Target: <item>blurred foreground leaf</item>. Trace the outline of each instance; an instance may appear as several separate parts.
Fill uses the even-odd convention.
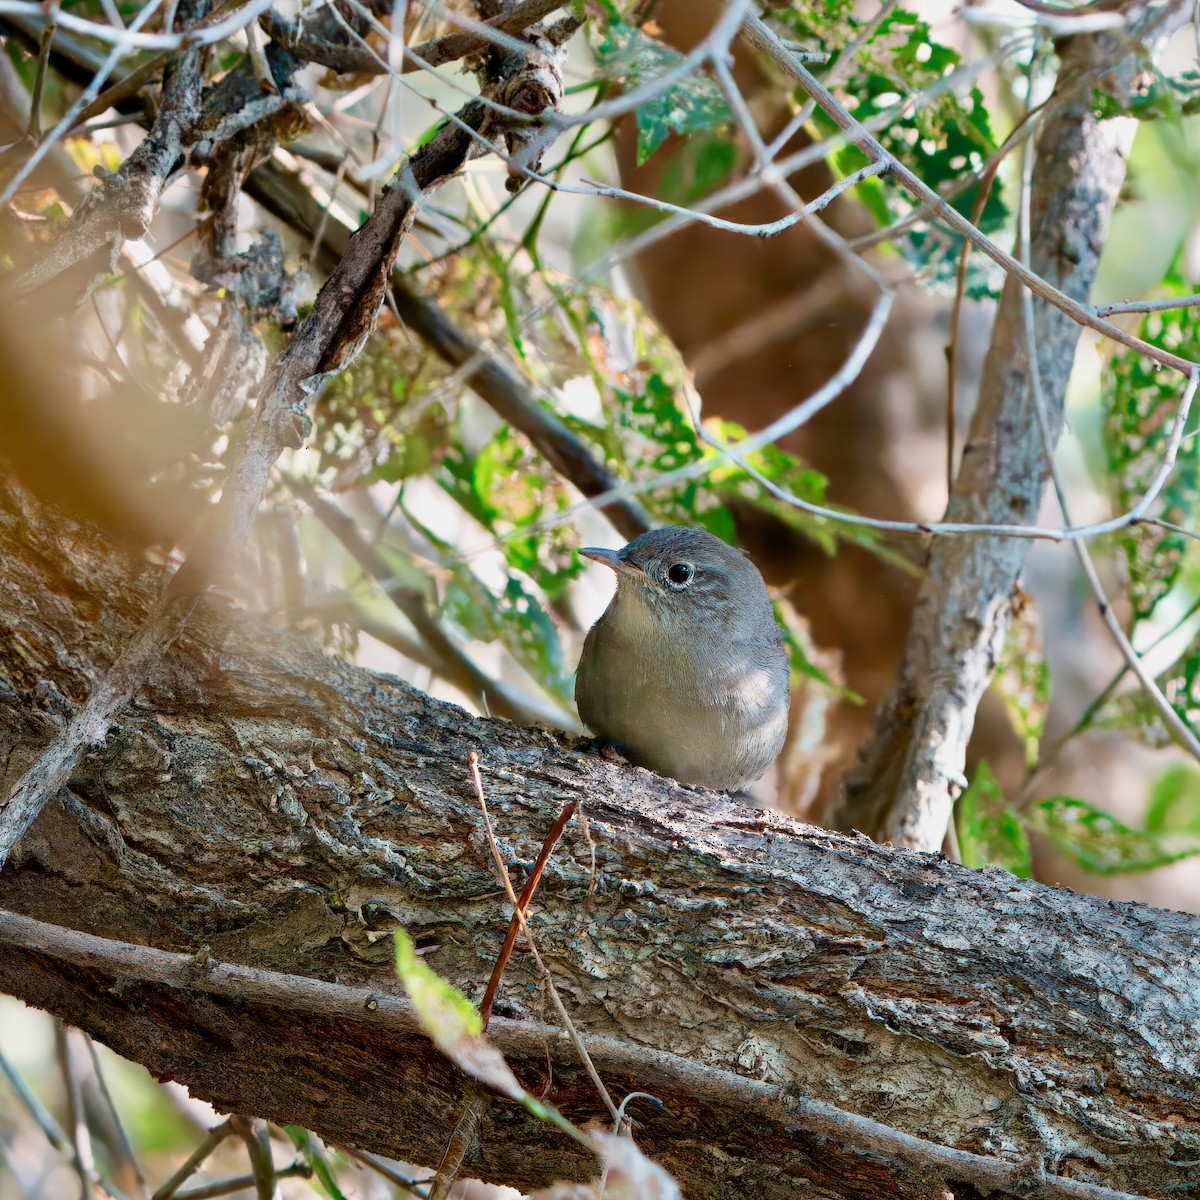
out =
[[[1133,829],[1086,801],[1072,797],[1057,796],[1035,804],[1028,815],[1030,827],[1042,833],[1053,846],[1092,874],[1106,875],[1147,871],[1195,855],[1200,855],[1200,833],[1160,833]]]
[[[442,1053],[462,1071],[486,1086],[518,1102],[536,1117],[550,1122],[591,1148],[591,1140],[556,1111],[525,1091],[500,1052],[483,1034],[480,1014],[468,998],[434,972],[417,954],[413,942],[403,929],[394,930],[396,971],[412,1003],[421,1026]]]

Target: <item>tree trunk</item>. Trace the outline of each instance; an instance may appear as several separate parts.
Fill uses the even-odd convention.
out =
[[[928,1197],[977,1194],[956,1180],[1045,1195],[1102,1195],[1038,1171],[1166,1198],[1200,1185],[1200,996],[1195,985],[1200,919],[1102,900],[810,828],[610,760],[561,733],[471,717],[394,679],[355,668],[216,599],[208,600],[138,699],[37,820],[0,877],[0,906],[29,918],[0,916],[0,988],[58,1015],[220,1107],[309,1126],[324,1137],[420,1162],[436,1162],[459,1113],[464,1080],[418,1031],[391,969],[391,927],[405,927],[433,968],[479,999],[508,923],[465,759],[477,751],[502,856],[527,869],[564,802],[581,800],[587,825],[571,824],[553,854],[529,918],[541,951],[610,1091],[649,1090],[666,1108],[633,1102],[637,1141],[696,1197]],[[110,664],[159,592],[161,569],[0,483],[0,704],[6,792]],[[531,959],[519,949],[505,974],[491,1031],[525,1085],[582,1124],[606,1115],[572,1045],[561,1035]],[[596,1171],[580,1147],[507,1100],[489,1105],[468,1173],[526,1188]]]

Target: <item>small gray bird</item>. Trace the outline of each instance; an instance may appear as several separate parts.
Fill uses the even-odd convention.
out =
[[[681,781],[734,792],[760,779],[779,753],[786,734],[790,695],[788,662],[763,579],[749,558],[704,530],[672,526],[642,534],[619,551],[588,547],[578,553],[614,570],[618,586],[611,603],[587,634],[577,672],[575,694],[580,717],[595,734],[614,744],[630,761]]]

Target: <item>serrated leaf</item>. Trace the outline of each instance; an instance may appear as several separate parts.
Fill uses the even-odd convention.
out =
[[[713,129],[729,122],[733,115],[717,83],[701,72],[692,72],[638,106],[635,116],[638,133],[638,163],[642,163],[672,133],[686,135]],[[632,88],[660,78],[680,64],[685,56],[641,30],[618,21],[610,21],[594,48],[597,63],[607,76]]]
[[[1159,749],[1172,745],[1176,737],[1168,727],[1156,703],[1145,689],[1139,687],[1110,699],[1094,712],[1086,727],[1118,729],[1152,748]],[[1163,696],[1180,719],[1194,732],[1200,732],[1200,635],[1187,645],[1173,664],[1159,674],[1156,681]]]
[[[1159,468],[1180,401],[1179,377],[1158,368],[1135,350],[1122,350],[1107,361],[1102,387],[1103,437],[1115,513],[1130,510],[1140,500]],[[1122,529],[1116,537],[1127,564],[1134,623],[1150,616],[1177,579],[1188,540],[1179,533],[1156,526],[1141,524]],[[1161,491],[1154,512],[1174,524],[1189,524],[1196,510],[1200,461],[1200,439],[1188,438],[1180,446],[1174,471]],[[1200,312],[1193,308],[1184,308],[1145,315],[1139,323],[1138,336],[1152,344],[1193,360],[1200,354]],[[1170,274],[1162,289],[1166,295],[1182,295],[1191,291],[1177,275]]]
[[[1045,657],[1038,614],[1031,597],[1020,591],[1014,601],[1012,616],[996,669],[993,685],[1005,704],[1015,731],[1023,739],[1027,767],[1037,762],[1040,739],[1044,731],[1049,704],[1049,674]]]
[[[1200,835],[1188,833],[1157,833],[1135,830],[1084,800],[1066,796],[1058,796],[1039,802],[1029,811],[1028,820],[1030,827],[1039,831],[1060,851],[1094,874],[1107,875],[1147,871],[1200,853]]]
[[[947,195],[951,206],[970,217],[981,186],[977,181],[958,191],[963,175],[978,172],[997,148],[986,99],[978,87],[961,96],[936,86],[961,60],[957,51],[936,40],[928,24],[912,12],[897,10],[888,15],[866,44],[858,47],[851,65],[841,64],[843,97],[854,116],[864,122],[888,112],[886,127],[877,134],[887,150],[914,169],[932,188]],[[895,243],[924,284],[946,288],[953,284],[963,243],[960,235],[923,221],[895,238]],[[914,210],[900,192],[875,180],[855,188],[855,195],[868,206],[881,225],[893,224]],[[967,294],[972,297],[997,296],[1005,276],[985,255],[971,254],[968,261]],[[995,233],[1010,216],[999,180],[990,190],[977,223],[984,232]],[[847,146],[832,157],[836,171],[845,176],[867,162],[858,148]],[[897,100],[924,93],[921,103],[896,112]],[[833,124],[819,112],[814,119],[824,132],[835,133]],[[853,21],[836,39],[842,45],[855,35]]]
[[[999,866],[1022,878],[1030,878],[1032,873],[1030,850],[1027,837],[1019,815],[1007,802],[1002,789],[987,764],[981,761],[969,786],[955,804],[956,827],[962,862],[969,867]]]

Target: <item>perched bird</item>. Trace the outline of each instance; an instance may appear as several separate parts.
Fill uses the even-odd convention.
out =
[[[734,792],[761,778],[778,754],[786,734],[790,695],[788,662],[763,579],[751,560],[704,529],[667,526],[638,536],[619,551],[588,547],[578,553],[612,569],[617,575],[617,592],[586,638],[576,676],[575,698],[581,718],[595,734],[614,745],[633,762],[681,781]]]

